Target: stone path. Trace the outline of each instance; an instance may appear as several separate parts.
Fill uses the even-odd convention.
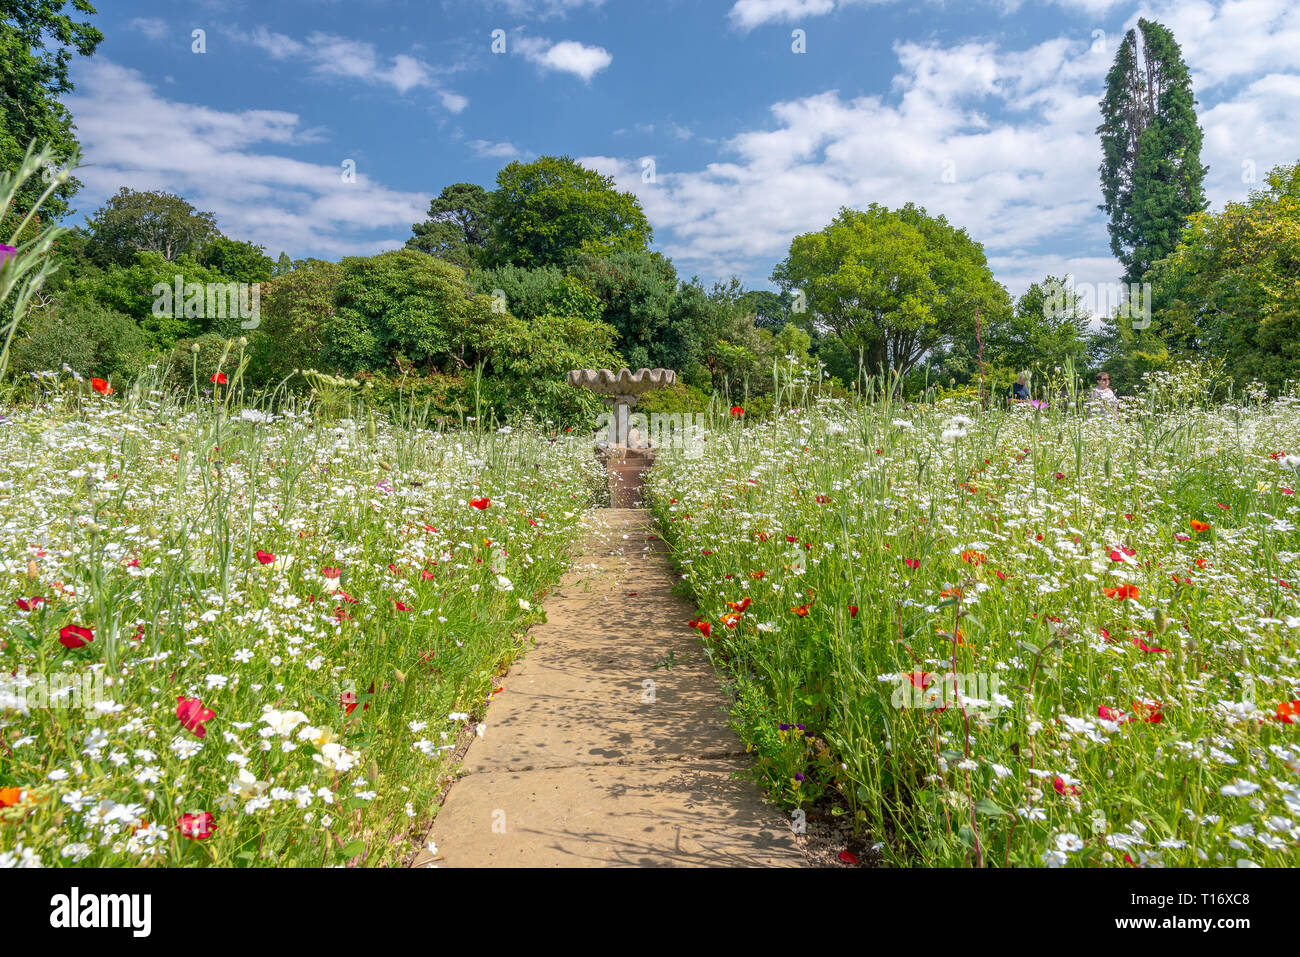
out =
[[[727,726],[727,702],[693,631],[685,626],[694,609],[673,592],[666,547],[655,535],[649,512],[639,509],[600,509],[594,514],[584,551],[544,606],[549,621],[531,630],[537,644],[508,673],[487,712],[485,735],[470,745],[462,768],[467,774],[454,783],[431,831],[438,856],[423,851],[412,866],[801,866],[805,860],[796,847],[788,819],[763,800],[755,784],[734,775],[748,764],[740,741]]]

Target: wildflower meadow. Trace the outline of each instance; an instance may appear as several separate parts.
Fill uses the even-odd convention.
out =
[[[498,673],[521,649],[523,632],[539,615],[531,601],[558,578],[579,519],[588,506],[594,462],[587,449],[532,433],[416,430],[372,415],[326,421],[290,403],[273,413],[235,405],[217,382],[203,402],[184,405],[143,388],[121,396],[68,375],[44,377],[39,404],[7,413],[0,428],[0,520],[6,541],[4,633],[0,640],[0,833],[4,863],[103,866],[289,866],[398,863],[420,841],[459,746],[475,734]]]
[[[652,473],[653,507],[700,613],[695,626],[738,697],[732,722],[756,756],[760,780],[789,808],[828,800],[870,834],[878,860],[895,865],[1132,866],[1291,866],[1297,861],[1300,689],[1296,645],[1300,637],[1300,455],[1300,398],[1248,399],[1217,407],[1189,400],[1178,376],[1164,376],[1121,411],[1022,407],[982,412],[969,400],[892,404],[887,391],[873,402],[847,403],[791,387],[779,415],[753,427],[734,417],[698,458],[672,458]]]

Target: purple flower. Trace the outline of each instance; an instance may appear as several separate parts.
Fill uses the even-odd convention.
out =
[[[802,782],[806,780],[804,775],[801,773],[796,773],[794,776],[796,780]]]
[[[782,723],[783,724],[779,724],[779,730],[786,731],[791,729],[791,725]]]
[[[16,247],[0,244],[0,267],[9,259],[14,257],[17,251]]]

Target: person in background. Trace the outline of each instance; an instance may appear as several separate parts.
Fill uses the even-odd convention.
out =
[[[1114,410],[1118,404],[1118,400],[1111,388],[1109,375],[1104,372],[1099,372],[1096,381],[1096,385],[1092,393],[1091,404],[1107,410]]]
[[[1027,385],[1027,376],[1022,372],[1017,378],[1015,382],[1010,388],[1007,393],[1008,400],[1013,403],[1027,402],[1030,398],[1030,392]]]

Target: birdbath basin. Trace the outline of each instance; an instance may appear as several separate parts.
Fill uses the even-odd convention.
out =
[[[567,381],[572,386],[587,389],[599,395],[611,410],[605,437],[596,441],[597,453],[605,463],[609,473],[612,507],[639,507],[641,503],[641,489],[645,474],[653,463],[654,449],[649,437],[633,426],[631,412],[642,395],[652,390],[676,383],[676,372],[668,369],[640,369],[634,372],[624,367],[616,372],[608,369],[585,369],[569,371]]]

